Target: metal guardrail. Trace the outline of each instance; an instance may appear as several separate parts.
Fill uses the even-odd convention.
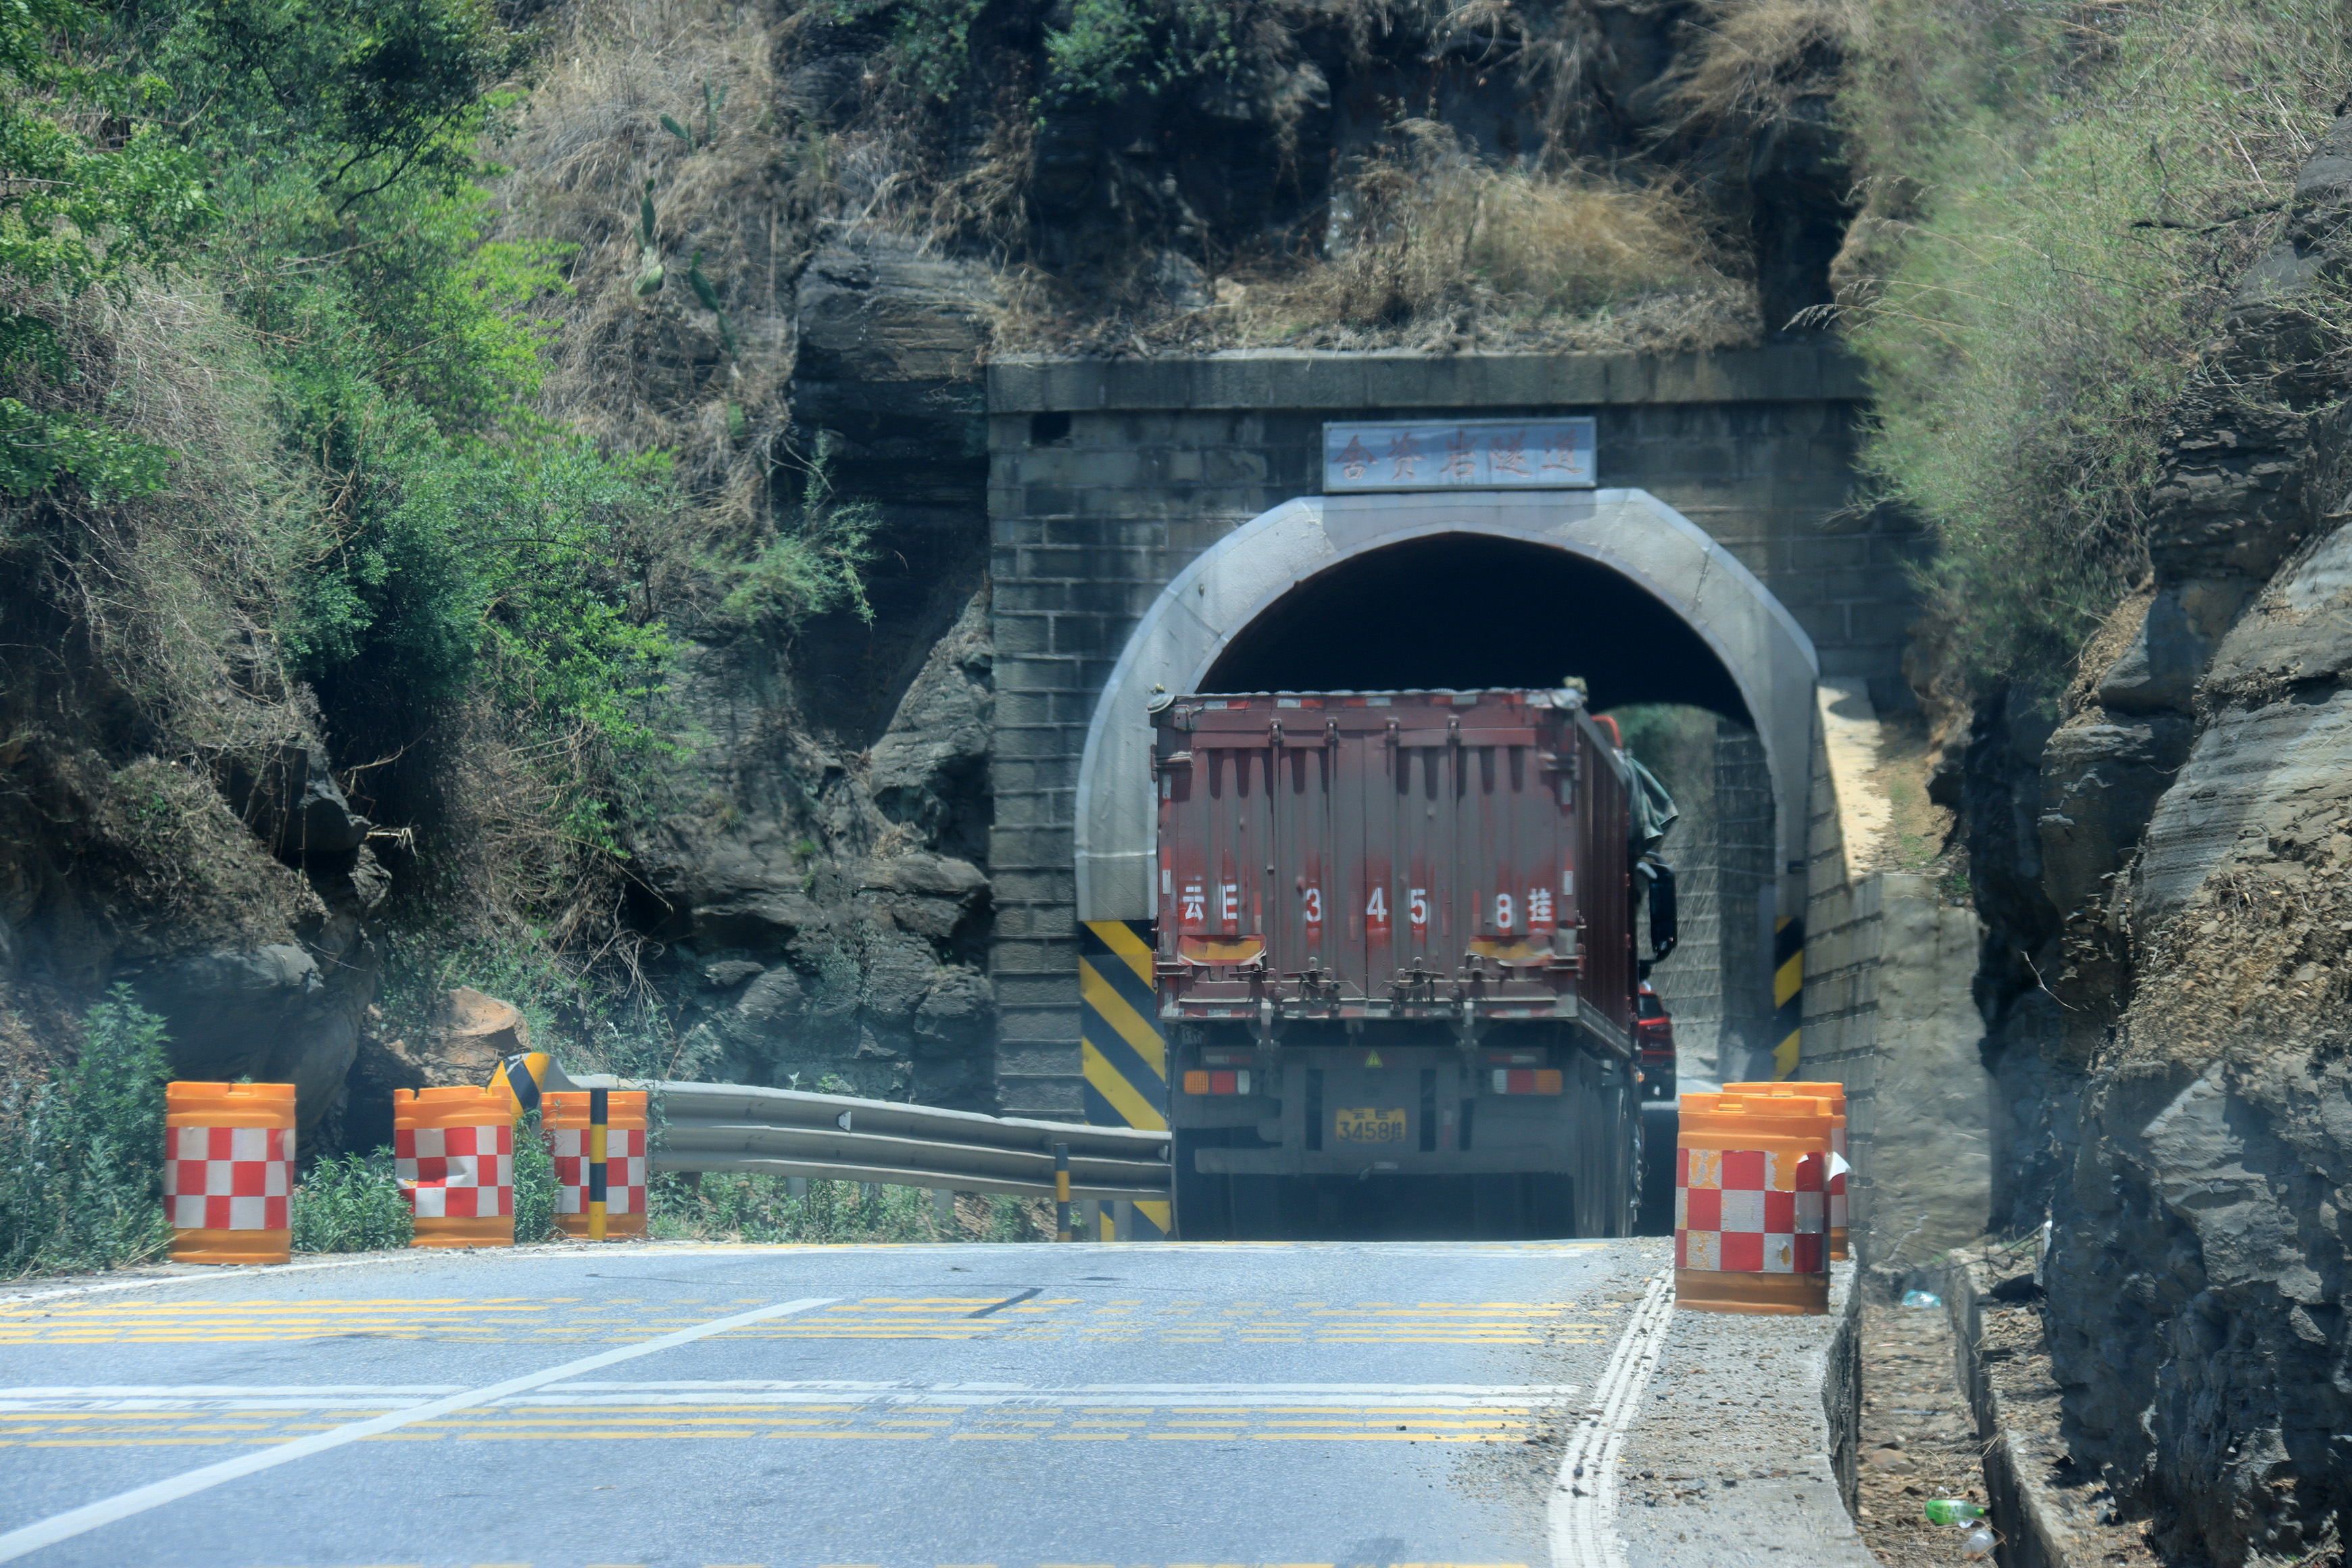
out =
[[[1071,1196],[1076,1199],[1166,1201],[1171,1193],[1167,1132],[993,1117],[923,1106],[793,1090],[694,1082],[656,1082],[641,1085],[656,1093],[662,1127],[650,1160],[655,1168],[685,1172],[740,1172],[1043,1197],[1055,1196],[1055,1144],[1066,1144],[1070,1154]]]

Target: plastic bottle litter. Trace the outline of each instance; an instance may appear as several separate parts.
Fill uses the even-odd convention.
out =
[[[1989,1526],[1979,1523],[1968,1533],[1961,1544],[1961,1557],[1965,1560],[1979,1560],[1991,1558],[1997,1545],[1997,1537]]]
[[[1901,1301],[1903,1307],[1915,1309],[1941,1307],[1943,1303],[1941,1297],[1935,1293],[1918,1289],[1906,1290]]]
[[[1962,1500],[1948,1499],[1935,1499],[1927,1501],[1924,1508],[1925,1516],[1929,1522],[1939,1525],[1948,1525],[1967,1523],[1985,1518],[1988,1510],[1982,1505]]]

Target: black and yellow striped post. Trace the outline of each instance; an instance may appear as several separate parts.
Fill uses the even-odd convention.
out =
[[[1801,917],[1780,917],[1775,927],[1773,982],[1775,1006],[1772,1037],[1774,1041],[1774,1077],[1777,1081],[1790,1079],[1799,1068],[1801,1053],[1804,957],[1804,923]]]
[[[1068,1144],[1056,1142],[1053,1146],[1055,1167],[1056,1241],[1066,1243],[1073,1239],[1071,1218],[1071,1191]]]
[[[1089,921],[1082,923],[1080,961],[1082,1064],[1086,1121],[1092,1125],[1131,1127],[1161,1132],[1167,1129],[1167,1055],[1157,1022],[1158,1008],[1153,973],[1152,923],[1141,921]],[[1163,1240],[1172,1225],[1169,1203],[1145,1200],[1133,1205],[1131,1240]]]
[[[609,1091],[602,1088],[590,1089],[590,1125],[588,1131],[587,1163],[588,1238],[595,1243],[606,1240],[608,1194],[606,1145],[609,1108]]]
[[[542,1089],[549,1087],[547,1080],[552,1059],[544,1052],[513,1054],[502,1058],[493,1071],[488,1088],[503,1091],[513,1104],[517,1120],[540,1110]],[[558,1081],[552,1087],[564,1089],[570,1082],[556,1069]]]

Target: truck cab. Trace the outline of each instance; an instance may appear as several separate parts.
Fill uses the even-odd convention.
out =
[[[1673,1019],[1650,982],[1645,979],[1640,983],[1637,998],[1636,1035],[1639,1046],[1643,1100],[1647,1101],[1673,1101],[1675,1098],[1675,1053]]]

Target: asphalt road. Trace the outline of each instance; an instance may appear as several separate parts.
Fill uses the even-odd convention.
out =
[[[1605,1391],[1670,1243],[1622,1242],[767,1247],[633,1246],[404,1256],[0,1301],[0,1563],[185,1568],[473,1564],[946,1568],[1171,1564],[1549,1564],[1562,1458],[1596,1390]]]

